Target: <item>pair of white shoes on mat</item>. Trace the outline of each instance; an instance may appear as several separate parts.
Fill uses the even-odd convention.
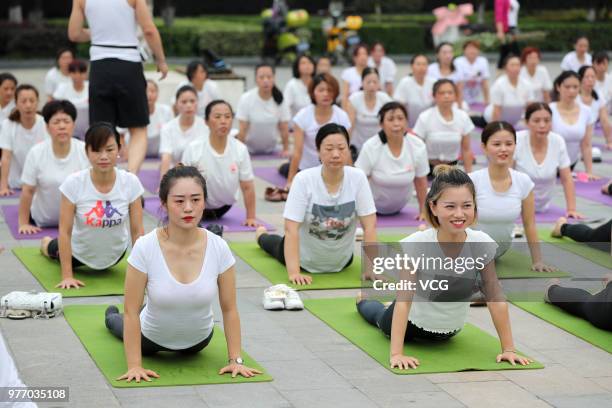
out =
[[[263,303],[264,310],[302,310],[304,306],[297,291],[285,284],[277,284],[264,290]]]

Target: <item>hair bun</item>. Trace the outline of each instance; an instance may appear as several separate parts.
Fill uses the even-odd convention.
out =
[[[457,167],[447,164],[439,164],[434,167],[433,172],[434,177],[436,177],[447,174],[450,174]]]

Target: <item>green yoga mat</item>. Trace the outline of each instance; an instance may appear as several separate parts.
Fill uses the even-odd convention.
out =
[[[271,381],[272,379],[257,363],[243,351],[241,355],[247,365],[265,373],[251,378],[238,377],[232,379],[230,374],[218,375],[218,370],[227,364],[227,349],[223,331],[220,327],[215,326],[213,337],[209,345],[196,355],[187,356],[176,353],[169,353],[161,352],[149,357],[143,357],[142,361],[143,367],[155,371],[161,377],[150,382],[144,381],[140,383],[115,380],[127,371],[123,342],[112,335],[104,325],[104,313],[107,305],[73,305],[64,307],[64,312],[66,319],[98,367],[113,387],[125,388],[130,387],[148,387],[211,384],[237,383]]]
[[[503,279],[543,278],[547,279],[552,278],[571,277],[569,273],[560,270],[555,272],[545,273],[536,272],[531,270],[531,260],[530,256],[513,250],[510,250],[496,261],[496,271],[498,278]],[[391,234],[378,236],[381,242],[396,242],[405,237],[407,235]]]
[[[350,266],[340,272],[332,273],[323,273],[307,274],[313,278],[312,284],[304,286],[290,284],[288,278],[286,267],[279,263],[276,259],[269,255],[255,243],[238,243],[234,242],[228,244],[234,253],[241,258],[248,264],[265,277],[273,284],[287,284],[298,290],[337,289],[354,288],[362,288],[361,271],[361,262],[359,257],[355,257]]]
[[[543,302],[537,302],[513,301],[512,303],[518,307],[592,344],[612,354],[612,332],[600,329],[583,319],[572,315],[555,306]]]
[[[577,242],[565,237],[561,238],[553,238],[550,234],[551,230],[543,229],[538,229],[538,235],[539,239],[545,242],[555,244],[563,249],[585,258],[595,263],[610,269],[612,269],[612,257],[609,253],[590,247],[585,244]]]
[[[389,353],[390,341],[378,328],[367,323],[358,313],[356,309],[355,300],[351,298],[335,298],[331,299],[308,299],[304,301],[305,307],[312,313],[388,369],[397,374],[416,374],[484,370],[521,369],[543,368],[542,364],[535,362],[527,366],[513,366],[506,362],[497,364],[495,360],[500,351],[499,340],[474,326],[467,324],[462,331],[448,341],[438,342],[410,342],[405,344],[404,353],[418,358],[421,364],[417,369],[405,370],[391,369],[389,363]]]
[[[39,248],[26,247],[22,248],[14,248],[13,252],[16,256],[47,291],[60,293],[65,297],[105,296],[106,295],[122,295],[124,291],[125,272],[127,267],[127,255],[116,265],[105,271],[95,271],[86,267],[82,267],[74,269],[74,277],[83,282],[86,286],[75,289],[60,289],[55,287],[61,280],[61,270],[59,262],[51,260],[41,254]]]

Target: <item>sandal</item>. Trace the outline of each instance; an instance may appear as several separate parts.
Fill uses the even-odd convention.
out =
[[[280,188],[276,187],[267,187],[265,191],[264,199],[267,201],[274,202],[279,202],[284,201],[283,198],[282,193]]]

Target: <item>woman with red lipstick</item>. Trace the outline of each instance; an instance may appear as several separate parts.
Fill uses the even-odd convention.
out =
[[[50,139],[36,145],[30,150],[26,158],[22,175],[22,191],[19,207],[19,234],[32,234],[40,232],[42,227],[56,227],[59,221],[61,194],[58,188],[69,175],[89,167],[89,163],[85,150],[85,145],[82,141],[72,137],[77,115],[76,107],[70,102],[66,100],[54,100],[45,105],[42,112]]]
[[[208,345],[214,333],[213,304],[218,296],[222,312],[228,355],[228,364],[219,370],[219,374],[229,373],[233,376],[252,377],[262,372],[243,365],[241,355],[241,342],[240,319],[236,305],[235,270],[235,260],[226,242],[211,232],[198,227],[207,200],[207,186],[204,178],[195,167],[179,165],[166,173],[160,183],[159,198],[168,216],[166,225],[140,237],[129,256],[125,287],[125,314],[120,314],[117,306],[108,306],[105,315],[105,324],[112,334],[124,341],[127,366],[127,372],[117,379],[138,382],[160,377],[157,373],[142,366],[142,356],[155,354],[160,351],[173,352],[188,355],[197,353]],[[147,304],[143,307],[145,290],[147,294]]]
[[[188,165],[192,165],[198,168],[207,181],[208,192],[203,220],[215,220],[221,218],[236,202],[240,192],[242,193],[247,217],[243,224],[252,227],[257,226],[256,220],[254,176],[248,150],[244,144],[230,135],[231,127],[234,115],[230,105],[225,100],[215,100],[208,104],[205,111],[205,119],[210,132],[209,137],[194,141],[186,148],[181,161]]]
[[[528,175],[517,171],[512,168],[514,154],[516,146],[516,133],[513,127],[506,122],[491,122],[486,126],[481,135],[482,147],[487,157],[488,167],[469,173],[476,189],[476,199],[479,211],[478,224],[474,227],[485,232],[498,244],[496,258],[501,256],[512,246],[512,233],[515,221],[521,216],[531,254],[532,262],[532,270],[539,272],[550,272],[556,270],[543,262],[538,239],[535,220],[535,213],[534,184]]]
[[[46,256],[60,262],[62,279],[57,286],[63,289],[78,288],[86,284],[82,281],[74,278],[74,269],[84,266],[97,271],[103,271],[116,264],[123,258],[131,241],[132,245],[143,232],[142,208],[141,199],[144,190],[138,178],[133,174],[115,167],[120,146],[119,135],[112,124],[100,121],[89,128],[85,136],[85,148],[91,167],[72,174],[60,185],[61,199],[58,238],[44,237],[41,242],[41,252]]]

